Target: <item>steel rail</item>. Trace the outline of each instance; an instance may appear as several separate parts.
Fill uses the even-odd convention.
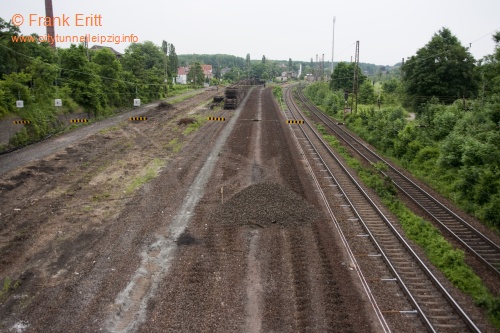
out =
[[[429,279],[446,300],[451,307],[455,310],[457,314],[473,332],[481,332],[475,324],[434,275],[406,241],[390,222],[385,215],[364,190],[330,148],[318,134],[308,120],[303,116],[293,100],[290,88],[285,91],[285,100],[288,106],[293,108],[297,111],[304,122],[311,130],[322,145],[341,168],[362,195],[370,205],[378,214],[401,244],[416,262],[423,272]],[[358,218],[360,220],[375,246],[383,257],[392,273],[395,275],[399,284],[421,317],[424,324],[431,332],[438,332],[436,330],[402,279],[400,275],[392,264],[380,245],[375,238],[346,194],[333,174],[327,166],[304,129],[300,127],[302,132],[316,152],[318,156],[327,169],[330,175],[335,181]],[[292,114],[295,119],[298,117]]]
[[[382,162],[389,168],[390,173],[380,172],[385,176],[389,178],[397,188],[416,204],[431,216],[434,220],[437,223],[447,231],[471,253],[490,269],[498,275],[500,275],[500,247],[487,237],[426,191],[398,170],[387,161],[359,140],[343,129],[303,96],[302,92],[299,88],[298,95],[299,99],[329,128],[351,148],[366,160],[371,163]],[[453,229],[457,227],[464,227],[477,237],[474,239],[465,239],[456,233]],[[429,203],[426,204],[423,200],[418,198],[419,195],[427,198],[434,207],[429,207]],[[493,258],[486,258],[482,253],[486,254],[493,252]],[[447,217],[453,219],[449,221],[444,221]],[[366,153],[370,154],[373,159],[369,158]],[[357,147],[351,142],[353,141],[359,146]],[[364,154],[360,149],[365,150]],[[403,188],[406,184],[407,188]]]

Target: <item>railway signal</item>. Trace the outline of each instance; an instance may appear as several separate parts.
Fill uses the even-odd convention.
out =
[[[71,119],[70,122],[73,123],[86,123],[89,121],[86,119]]]
[[[225,118],[223,117],[208,117],[208,120],[211,121],[225,121]]]
[[[147,119],[147,117],[132,117],[128,119],[131,121],[146,121]]]
[[[302,120],[287,120],[287,124],[302,124],[305,122]]]
[[[20,120],[16,121],[13,121],[14,124],[29,124],[32,122],[29,120]]]

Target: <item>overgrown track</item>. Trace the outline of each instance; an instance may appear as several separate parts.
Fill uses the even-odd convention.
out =
[[[429,214],[433,219],[437,223],[462,245],[468,251],[477,257],[486,266],[500,276],[500,246],[496,244],[464,220],[457,214],[423,189],[414,182],[399,171],[389,163],[357,139],[351,135],[304,97],[301,90],[297,88],[297,96],[319,121],[331,130],[342,140],[366,160],[371,163],[376,163],[381,162],[387,165],[387,171],[382,173],[386,176],[389,177],[397,188],[416,204]]]
[[[383,208],[378,206],[349,172],[343,163],[317,133],[295,104],[291,95],[291,88],[285,91],[285,100],[289,110],[286,116],[291,119],[304,120],[304,125],[295,127],[294,133],[303,148],[304,157],[308,162],[309,168],[335,224],[343,240],[347,250],[365,288],[385,332],[391,331],[391,324],[386,324],[385,313],[414,313],[419,316],[424,326],[431,332],[479,332],[480,330],[432,273],[411,247],[400,234],[383,212]],[[408,299],[411,309],[393,309],[395,303],[387,302],[377,305],[377,295],[372,295],[369,281],[396,281]],[[390,276],[373,276],[369,279],[365,278],[365,274],[373,274],[367,269],[363,269],[374,258],[381,258],[387,267]],[[350,249],[366,239],[371,240],[365,244],[363,253],[357,253]],[[344,204],[340,206],[344,213],[331,204],[334,197],[345,199]],[[347,221],[341,221],[334,216],[338,214],[348,215]],[[357,227],[360,231],[353,234],[345,232]],[[379,306],[391,310],[380,310]]]

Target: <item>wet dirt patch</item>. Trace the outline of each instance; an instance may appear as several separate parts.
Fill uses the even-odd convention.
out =
[[[198,243],[198,242],[192,235],[185,231],[186,232],[182,233],[176,241],[177,245],[180,246],[185,246],[194,245]]]

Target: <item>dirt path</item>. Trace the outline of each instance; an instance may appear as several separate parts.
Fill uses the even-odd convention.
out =
[[[335,243],[330,225],[316,205],[315,195],[310,187],[302,165],[292,147],[278,110],[272,101],[270,91],[256,88],[242,111],[231,137],[223,151],[203,197],[196,209],[193,219],[179,241],[179,252],[155,297],[149,304],[149,319],[138,332],[346,332],[377,331],[365,314],[366,310],[348,269],[343,262],[342,252]],[[225,195],[222,203],[221,188]]]
[[[193,116],[205,117],[213,112],[199,106],[214,94],[208,92],[166,110],[150,110],[146,114],[149,118],[147,122],[133,123],[127,121],[89,136],[57,153],[0,176],[0,281],[12,280],[9,292],[2,295],[0,311],[0,331],[6,331],[14,325],[25,322],[36,332],[51,332],[74,331],[73,327],[82,332],[105,313],[123,285],[127,283],[130,272],[135,270],[145,243],[173,213],[181,203],[196,170],[206,156],[221,127],[214,124],[205,124],[199,133],[183,134],[185,127],[177,125],[177,120],[196,110]],[[160,177],[142,187],[156,172],[165,175],[162,182]]]
[[[33,161],[44,158],[72,144],[75,144],[89,136],[112,126],[115,126],[120,123],[126,121],[131,117],[143,116],[145,114],[152,111],[159,104],[157,102],[150,103],[107,119],[94,123],[88,126],[83,126],[70,132],[42,141],[38,143],[10,153],[5,155],[0,155],[0,175]],[[13,125],[11,119],[0,122],[0,132],[12,135],[23,125]],[[168,98],[167,102],[183,96],[179,96]],[[0,139],[0,144],[9,142],[7,136],[7,142],[2,142]],[[185,95],[197,94],[192,92]]]
[[[230,112],[218,111],[229,121],[207,123],[194,133],[187,135],[184,129],[176,125],[176,120],[188,114],[206,116],[210,111],[194,106],[202,101],[202,96],[170,110],[150,115],[155,121],[138,124],[125,123],[86,137],[63,151],[0,176],[0,201],[7,203],[0,208],[0,279],[13,281],[0,300],[0,331],[41,332],[346,332],[377,331],[362,295],[357,288],[331,226],[319,207],[314,190],[269,89],[256,87],[235,120]],[[205,169],[208,160],[214,170]]]

